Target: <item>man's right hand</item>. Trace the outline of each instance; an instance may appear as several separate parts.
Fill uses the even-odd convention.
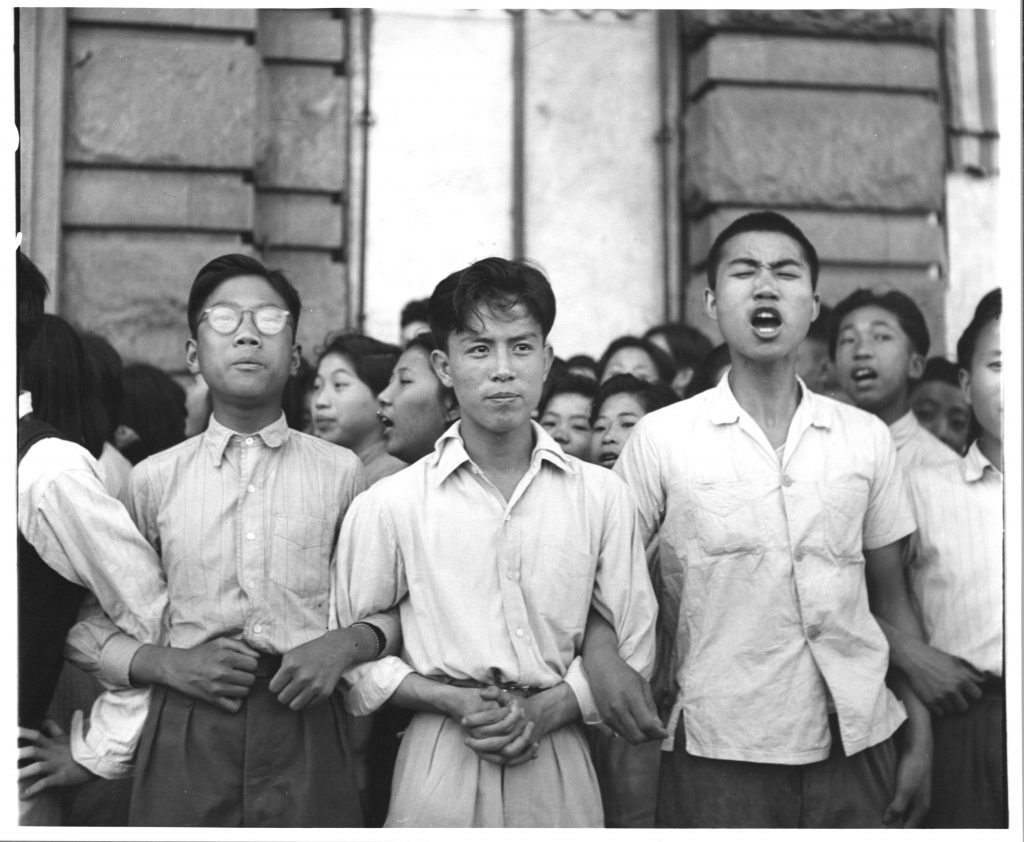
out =
[[[242,700],[247,696],[255,680],[254,673],[257,665],[258,653],[242,641],[225,637],[215,639],[188,649],[149,645],[141,647],[132,661],[130,671],[132,682],[139,684],[163,684],[191,697],[214,705],[230,713],[238,712]]]
[[[900,665],[910,682],[912,689],[934,716],[966,712],[972,702],[980,698],[982,694],[979,685],[984,682],[985,676],[964,660],[937,649],[923,642],[908,638],[904,643],[907,658]]]

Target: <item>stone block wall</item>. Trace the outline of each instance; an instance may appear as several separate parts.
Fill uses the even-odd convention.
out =
[[[81,8],[65,10],[67,68],[63,106],[63,179],[60,199],[61,251],[57,281],[59,313],[86,329],[106,335],[126,360],[144,360],[176,373],[184,370],[185,304],[192,279],[205,261],[229,251],[251,254],[288,273],[304,300],[298,340],[309,353],[329,331],[345,328],[350,317],[346,239],[349,114],[347,13],[328,10],[238,10]]]
[[[752,210],[775,209],[793,218],[815,243],[823,263],[819,288],[824,303],[832,305],[858,286],[897,287],[913,295],[927,315],[933,338],[933,353],[943,353],[946,262],[943,227],[946,147],[940,84],[940,11],[911,8],[907,10],[723,10],[682,12],[686,66],[681,201],[686,229],[684,247],[686,319],[718,339],[716,325],[701,312],[704,260],[714,236],[733,219]]]

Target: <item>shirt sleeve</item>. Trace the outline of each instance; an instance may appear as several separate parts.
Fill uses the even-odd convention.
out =
[[[654,438],[649,432],[649,425],[646,418],[642,418],[627,441],[613,469],[614,473],[622,478],[632,493],[637,507],[639,533],[644,546],[650,545],[655,538],[664,517],[665,497],[660,470],[662,457],[657,448]]]
[[[148,712],[150,688],[137,688],[128,690],[106,691],[97,698],[93,705],[87,726],[79,710],[73,716],[70,740],[72,755],[75,761],[100,777],[109,779],[129,777],[133,774],[135,753]]]
[[[401,650],[397,605],[407,593],[404,567],[387,512],[382,504],[382,496],[371,491],[358,496],[349,508],[341,528],[335,560],[336,625],[343,629],[361,620],[379,625],[389,640],[386,653],[393,655]],[[375,662],[357,665],[343,675],[347,688],[346,706],[354,713],[369,713],[384,703],[412,669],[396,657],[385,657]]]
[[[602,535],[592,605],[615,629],[619,645],[619,656],[646,679],[651,677],[655,654],[655,627],[657,615],[657,605],[652,586],[636,508],[629,491],[613,474],[609,479],[602,528]]]
[[[91,594],[86,597],[80,610],[76,624],[71,628],[65,642],[64,657],[74,665],[98,679],[108,689],[130,687],[130,663],[142,644],[134,638],[122,632],[103,612],[95,598]]]
[[[908,490],[906,475],[899,462],[891,435],[883,423],[879,421],[873,427],[875,455],[875,472],[871,479],[868,502],[863,531],[863,547],[868,550],[882,548],[915,532],[917,527]]]
[[[18,473],[18,528],[47,564],[66,579],[93,592],[103,610],[117,626],[143,642],[156,642],[160,636],[167,599],[165,582],[159,558],[134,525],[123,505],[108,494],[100,479],[96,463],[82,447],[59,439],[46,439],[33,446],[21,461]]]

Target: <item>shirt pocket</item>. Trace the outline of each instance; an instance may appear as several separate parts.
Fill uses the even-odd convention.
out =
[[[277,584],[303,598],[321,597],[327,594],[329,585],[330,552],[332,535],[330,522],[323,519],[297,514],[275,515],[273,520],[272,553],[270,563],[270,576]]]
[[[834,560],[846,563],[863,563],[863,525],[868,503],[869,491],[867,478],[843,477],[819,483],[819,494],[821,501],[821,523],[824,548]]]
[[[576,633],[584,629],[592,597],[594,565],[588,553],[577,549],[548,545],[542,547],[540,564],[535,568],[531,583],[531,596],[539,614],[561,630],[571,633]]]
[[[764,542],[758,508],[761,491],[751,483],[737,482],[698,483],[692,484],[690,494],[693,535],[705,557],[712,557],[752,553]]]

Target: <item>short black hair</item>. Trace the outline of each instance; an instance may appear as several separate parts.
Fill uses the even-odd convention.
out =
[[[831,359],[835,359],[839,331],[844,318],[852,312],[863,307],[876,306],[891,313],[910,340],[916,352],[926,358],[930,345],[930,334],[923,313],[911,297],[901,291],[895,290],[879,293],[867,288],[859,288],[838,303],[832,313],[829,335],[829,354]]]
[[[734,237],[747,232],[772,232],[786,235],[798,243],[803,251],[810,271],[812,290],[816,290],[819,271],[819,259],[815,248],[798,226],[786,217],[774,211],[759,211],[744,215],[731,223],[716,237],[709,251],[706,267],[708,286],[711,290],[716,290],[716,276],[725,244]]]
[[[102,427],[106,441],[113,443],[114,433],[119,423],[119,415],[123,392],[122,372],[123,368],[122,359],[111,343],[104,337],[98,334],[80,331],[79,335],[84,351],[87,364],[90,368],[97,391],[97,396],[103,415]]]
[[[959,388],[959,382],[957,374],[958,366],[944,357],[930,357],[926,362],[922,376],[918,380],[916,385],[928,382],[941,382]]]
[[[188,324],[191,336],[195,338],[202,309],[208,299],[222,283],[235,277],[253,275],[264,278],[283,300],[291,316],[293,336],[297,335],[301,304],[299,293],[281,270],[271,270],[258,260],[250,256],[241,254],[226,254],[211,260],[200,269],[194,280],[188,297],[187,312]]]
[[[972,319],[958,341],[957,346],[957,361],[960,369],[969,370],[972,363],[978,339],[983,329],[991,322],[1001,318],[1002,310],[1002,296],[1001,287],[997,287],[989,292],[982,298],[977,306]]]
[[[489,257],[476,262],[465,269],[451,274],[437,285],[429,299],[429,323],[439,347],[446,350],[451,333],[469,331],[471,319],[481,319],[481,307],[509,311],[521,303],[540,325],[542,336],[546,338],[552,327],[556,312],[555,298],[550,283],[540,268],[525,260],[510,260],[498,257]]]
[[[317,358],[316,369],[327,355],[336,354],[344,357],[351,362],[357,377],[366,384],[375,396],[386,388],[392,371],[403,350],[399,347],[359,333],[342,333],[328,336]]]
[[[731,357],[729,346],[723,342],[712,349],[695,371],[694,375],[686,389],[686,398],[689,398],[714,387],[713,377],[716,372],[723,367],[731,364]]]
[[[642,337],[649,340],[658,335],[663,335],[677,366],[695,368],[712,349],[713,345],[711,340],[697,328],[681,322],[668,322],[649,328]]]
[[[400,327],[403,328],[409,324],[416,321],[427,323],[429,316],[429,298],[411,300],[403,307],[400,313]]]
[[[827,344],[829,341],[834,314],[833,309],[821,303],[818,316],[810,325],[806,338],[810,340],[818,341]]]
[[[627,393],[635,396],[637,400],[647,413],[651,412],[677,402],[680,398],[671,387],[663,383],[650,383],[630,374],[620,374],[612,377],[599,386],[592,404],[591,417],[591,427],[596,422],[601,408],[608,398],[617,394]]]
[[[606,367],[610,359],[616,352],[625,348],[636,348],[646,353],[651,359],[657,371],[659,381],[669,384],[674,378],[676,371],[676,363],[670,355],[647,339],[631,335],[625,335],[616,338],[608,346],[598,362],[598,379],[603,378]]]
[[[49,288],[46,278],[38,268],[19,248],[16,254],[16,330],[17,354],[23,355],[33,341],[40,328],[44,311],[45,300],[49,292]]]
[[[121,453],[134,465],[154,454],[184,441],[186,416],[186,393],[184,388],[165,371],[153,365],[142,363],[130,363],[124,367],[122,378],[123,384],[123,395],[120,414],[121,423],[132,429],[138,437],[123,447]]]
[[[566,373],[556,379],[548,381],[538,406],[538,416],[542,415],[552,398],[560,394],[578,394],[593,400],[598,390],[597,382],[593,379],[581,375]]]

